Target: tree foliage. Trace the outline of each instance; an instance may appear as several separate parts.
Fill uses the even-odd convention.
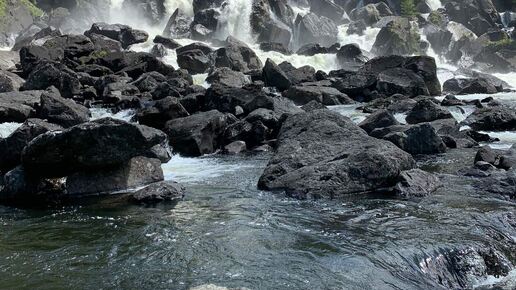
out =
[[[400,7],[401,5],[401,15],[407,17],[414,17],[416,14],[417,13],[416,8],[414,1],[415,0],[401,0]]]

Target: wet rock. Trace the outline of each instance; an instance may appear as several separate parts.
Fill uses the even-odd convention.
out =
[[[52,123],[59,125],[65,128],[71,127],[83,123],[88,122],[90,118],[90,111],[85,107],[74,102],[74,101],[67,99],[61,97],[57,91],[48,90],[41,95],[41,103],[38,115],[40,118],[45,119]]]
[[[355,21],[362,20],[368,26],[372,25],[379,21],[382,17],[389,16],[393,15],[393,14],[389,7],[382,2],[376,4],[370,4],[354,9],[350,13],[350,18]]]
[[[479,93],[488,94],[493,94],[498,92],[497,88],[493,85],[486,79],[472,79],[458,78],[454,78],[446,81],[443,85],[443,89],[445,92],[462,95],[467,94],[481,94]]]
[[[129,26],[120,24],[109,24],[100,22],[98,23],[94,23],[90,29],[84,33],[87,37],[91,34],[99,34],[120,42],[123,48],[127,48],[134,44],[146,42],[149,36],[146,32],[139,30],[133,29]]]
[[[155,44],[152,48],[150,52],[150,54],[151,54],[156,57],[161,58],[167,55],[168,53],[165,47],[161,44]]]
[[[269,42],[264,42],[260,43],[260,50],[267,52],[274,51],[279,52],[285,55],[291,55],[292,53],[290,50],[281,43]]]
[[[488,106],[483,108],[479,108],[469,116],[467,118],[462,124],[470,127],[475,130],[498,131],[509,131],[516,130],[516,112],[512,109],[508,107],[501,105],[503,106]]]
[[[401,125],[375,129],[369,134],[374,137],[390,141],[403,150],[411,154],[434,154],[446,152],[446,145],[431,124],[427,123],[415,125]]]
[[[42,62],[49,61],[61,61],[64,57],[62,50],[51,50],[41,46],[29,46],[27,47],[23,47],[20,51],[20,64],[25,75],[27,75],[32,72],[35,68],[37,66]]]
[[[135,192],[131,196],[131,200],[136,203],[141,204],[154,204],[164,202],[175,202],[181,200],[184,196],[186,191],[185,187],[180,184],[176,182],[166,181],[151,184]]]
[[[403,197],[407,198],[414,197],[424,197],[429,195],[436,191],[442,185],[438,177],[431,173],[429,173],[419,169],[411,169],[413,170],[404,171],[400,174],[398,183],[395,187],[395,191],[397,195]]]
[[[229,114],[225,114],[215,110],[197,113],[187,117],[175,119],[167,122],[165,126],[165,132],[169,135],[170,144],[175,152],[188,156],[198,156],[213,153],[222,146],[222,134],[227,126],[235,121],[235,117]]]
[[[128,88],[133,91],[128,94],[135,94],[139,92],[151,92],[155,90],[159,85],[168,81],[167,77],[166,77],[161,74],[157,72],[150,72],[142,74],[138,79],[132,82]],[[128,89],[122,89],[121,92],[128,92]],[[136,86],[137,90],[134,89]]]
[[[358,125],[368,133],[372,132],[374,129],[379,128],[389,127],[395,125],[399,125],[399,123],[393,115],[389,111],[385,110],[378,110],[370,115],[363,121]]]
[[[214,61],[211,56],[212,50],[207,46],[200,43],[194,43],[177,49],[177,60],[180,67],[187,70],[193,74],[205,73],[208,69],[214,65]]]
[[[334,21],[321,15],[320,17],[313,13],[309,13],[304,16],[298,16],[295,22],[295,30],[296,28],[295,36],[298,41],[299,46],[310,43],[317,43],[323,46],[329,46],[337,42],[338,28]]]
[[[76,172],[100,169],[120,164],[136,156],[144,156],[149,153],[150,149],[156,145],[165,143],[166,135],[161,131],[145,126],[128,123],[124,121],[109,118],[105,118],[75,126],[61,132],[48,132],[39,136],[30,142],[24,150],[22,156],[22,163],[26,170],[37,176],[52,177],[64,177]]]
[[[327,109],[327,107],[319,102],[315,100],[313,100],[306,104],[300,108],[306,112],[308,112],[321,109]]]
[[[213,85],[214,84],[218,84],[230,87],[242,87],[245,85],[250,83],[248,77],[241,72],[234,71],[226,67],[220,67],[222,68],[217,68],[210,72],[210,73],[206,79],[206,83],[207,82]]]
[[[72,174],[66,178],[66,191],[68,195],[108,194],[116,191],[134,188],[160,181],[164,179],[160,160],[143,157],[135,157],[120,165],[96,170],[79,172]]]
[[[331,19],[337,23],[341,23],[343,19],[345,12],[344,8],[337,4],[331,1],[327,0],[322,0],[318,1],[315,1],[311,2],[311,6],[310,7],[312,12],[320,16],[323,16],[328,18]]]
[[[244,43],[240,41],[235,39],[230,36],[226,41],[227,45],[226,46],[215,51],[215,67],[228,67],[236,71],[247,72],[251,70],[257,70],[262,69],[262,63],[254,51],[250,48]]]
[[[465,105],[465,103],[457,98],[453,95],[446,95],[442,102],[441,103],[442,106],[461,106]]]
[[[344,74],[341,74],[339,78],[334,82],[333,86],[342,92],[348,95],[355,100],[360,101],[367,100],[372,91],[376,90],[377,77],[372,74],[363,72],[353,73],[355,72],[348,72]]]
[[[304,105],[314,100],[315,100],[325,105],[335,105],[350,104],[355,102],[347,96],[347,95],[332,87],[316,86],[291,86],[289,89],[283,92],[283,97],[293,100],[296,104],[300,105]]]
[[[369,59],[360,48],[357,44],[348,44],[341,47],[337,53],[337,58],[341,66],[342,67],[347,69],[356,70],[368,61]]]
[[[281,68],[277,65],[270,59],[268,58],[262,71],[263,78],[266,86],[275,87],[280,91],[287,90],[291,86],[291,82],[289,78]]]
[[[15,91],[18,91],[23,84],[24,84],[24,80],[22,78],[15,74],[8,71],[0,70],[0,93]]]
[[[96,52],[97,51],[114,52],[119,52],[123,50],[122,45],[120,41],[112,39],[103,35],[98,34],[94,33],[90,33],[88,36],[93,44]]]
[[[423,78],[418,75],[412,71],[407,69],[401,68],[393,68],[381,72],[378,76],[377,86],[378,92],[383,93],[389,96],[396,94],[401,94],[414,97],[421,95],[430,95],[430,94],[426,85]]]
[[[239,154],[246,151],[247,150],[247,146],[245,142],[243,141],[235,141],[225,146],[224,147],[224,152],[228,153],[229,154]]]
[[[63,97],[70,98],[79,93],[81,84],[80,83],[77,74],[68,68],[64,64],[47,62],[48,63],[42,63],[35,67],[33,71],[29,75],[23,86],[23,90],[43,90],[53,86],[57,88]]]
[[[297,50],[296,54],[300,55],[309,56],[313,56],[317,54],[326,54],[330,53],[329,49],[328,48],[316,43],[310,43],[304,45]]]
[[[20,33],[16,39],[14,45],[12,49],[14,51],[19,51],[22,47],[32,45],[40,45],[44,43],[47,39],[58,36],[62,35],[62,31],[58,29],[51,26],[45,27],[41,27],[35,24],[33,24],[28,28]]]
[[[420,53],[420,35],[416,28],[414,28],[408,18],[395,18],[381,29],[372,48],[372,52],[377,55],[408,55]]]
[[[193,19],[187,15],[181,10],[178,7],[173,13],[169,19],[165,28],[162,34],[167,37],[180,38],[190,38],[190,29]],[[172,49],[174,48],[169,48]]]
[[[301,198],[312,197],[325,197],[332,198],[347,194],[378,190],[387,186],[393,186],[392,182],[398,177],[401,171],[413,168],[415,163],[411,156],[397,148],[393,144],[370,137],[350,120],[337,113],[325,109],[291,115],[283,125],[277,141],[277,151],[270,161],[259,181],[258,185],[260,189],[273,190],[286,190],[287,194]]]
[[[47,204],[54,201],[58,197],[63,195],[63,179],[43,179],[32,176],[26,172],[22,166],[18,166],[5,174],[2,178],[0,175],[0,202],[15,205],[38,205]]]
[[[171,97],[166,97],[156,101],[154,105],[140,110],[137,114],[137,118],[140,124],[155,128],[162,129],[167,121],[178,118],[181,118],[189,116],[189,114],[177,98]]]
[[[443,108],[430,99],[424,99],[420,100],[408,114],[405,120],[410,124],[415,124],[425,122],[431,122],[436,120],[445,119],[453,119],[453,116],[447,109]]]
[[[43,91],[24,91],[22,92],[16,92],[0,93],[0,123],[9,122],[16,122],[20,123],[35,115],[37,106],[39,106],[41,98],[40,98]]]
[[[181,45],[173,39],[159,35],[156,35],[153,41],[154,43],[158,44],[162,44],[165,48],[170,49],[176,49],[180,47],[181,47]]]
[[[295,85],[306,82],[312,82],[316,81],[315,76],[316,70],[312,67],[307,65],[297,68],[293,66],[287,62],[283,62],[278,65],[281,70],[287,75],[292,85]]]
[[[21,163],[21,155],[23,150],[28,143],[36,137],[49,131],[55,131],[62,130],[62,127],[52,124],[40,119],[28,119],[27,121],[10,135],[4,139],[0,139],[0,157],[0,172],[5,172],[15,167]]]

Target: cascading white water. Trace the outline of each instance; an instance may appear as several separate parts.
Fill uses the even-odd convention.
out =
[[[226,5],[222,8],[221,15],[219,19],[219,26],[217,34],[217,38],[224,39],[230,35],[242,41],[249,43],[254,43],[254,41],[251,30],[250,17],[252,10],[252,0],[228,0]]]
[[[437,10],[437,9],[442,7],[442,4],[440,0],[427,0],[426,2],[432,10]]]
[[[166,0],[165,3],[164,3],[168,13],[170,14],[174,12],[178,8],[183,12],[188,15],[193,15],[193,9],[192,0]]]

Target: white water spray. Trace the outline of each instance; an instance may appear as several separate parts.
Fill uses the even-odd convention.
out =
[[[254,43],[251,30],[250,17],[252,10],[252,0],[228,0],[226,5],[222,8],[220,20],[219,18],[218,38],[224,39],[231,35],[236,38],[249,44]]]
[[[168,13],[171,14],[178,8],[183,12],[188,15],[193,16],[193,7],[192,0],[166,0],[164,4],[166,8]]]
[[[427,0],[426,2],[432,10],[437,10],[437,9],[442,7],[442,4],[440,0]]]

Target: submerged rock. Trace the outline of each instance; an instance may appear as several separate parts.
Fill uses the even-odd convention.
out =
[[[151,184],[135,192],[131,196],[131,201],[137,203],[149,204],[153,204],[163,202],[173,202],[181,200],[184,197],[186,189],[180,184],[175,182],[168,181],[164,181]]]
[[[309,197],[327,197],[331,198],[346,194],[373,191],[392,186],[401,171],[413,168],[415,163],[410,154],[404,152],[388,142],[370,137],[349,119],[337,113],[325,109],[296,114],[289,117],[283,125],[278,138],[277,151],[268,164],[258,183],[259,188],[269,190],[286,190],[288,194],[302,198]]]
[[[431,173],[429,173],[419,169],[411,169],[413,170],[403,171],[400,175],[400,179],[399,183],[395,187],[395,191],[397,195],[404,197],[424,197],[434,192],[442,185],[438,177]]]

